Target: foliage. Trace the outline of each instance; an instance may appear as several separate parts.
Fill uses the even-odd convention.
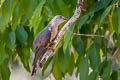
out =
[[[66,33],[63,40],[60,43],[56,49],[55,57],[50,58],[46,63],[43,69],[42,73],[44,76],[44,72],[49,65],[49,64],[52,60],[53,63],[51,71],[56,79],[57,80],[61,80],[63,76],[64,77],[67,72],[71,75],[72,75],[74,68],[77,68],[76,76],[77,76],[79,72],[80,78],[80,80],[95,80],[99,78],[100,77],[104,79],[102,80],[118,80],[119,76],[118,75],[120,71],[120,58],[115,56],[120,56],[120,50],[119,52],[120,44],[120,1],[118,0],[84,0],[84,8],[87,10],[84,12],[82,12],[80,18],[69,28],[70,32],[67,32]],[[55,15],[59,14],[69,18],[73,15],[76,6],[77,0],[0,0],[0,80],[9,80],[10,72],[9,68],[8,67],[8,63],[11,61],[15,61],[15,58],[18,54],[27,71],[30,72],[30,70],[28,62],[30,54],[30,50],[32,49],[32,44],[33,40],[37,33],[41,31]],[[88,37],[84,36],[74,35],[71,32],[74,32],[78,34],[83,33],[81,34],[101,35],[105,35],[108,30],[109,34],[105,36],[105,38],[99,36],[95,37]],[[89,72],[91,68],[92,72],[90,74]],[[116,50],[117,48],[118,52],[116,54]],[[61,24],[60,29],[62,26]]]

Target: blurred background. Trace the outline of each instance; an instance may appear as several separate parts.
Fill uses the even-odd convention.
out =
[[[42,69],[38,68],[35,76],[31,77],[32,64],[34,56],[34,53],[32,53],[32,45],[34,37],[44,28],[55,15],[62,15],[68,18],[69,19],[73,14],[76,7],[77,1],[78,0],[0,0],[0,80],[56,80],[120,80],[120,0],[84,0],[83,5],[83,7],[87,10],[82,12],[81,11],[80,17],[70,28],[68,32],[65,33],[64,37],[60,42],[56,48],[55,51],[55,55],[49,58]],[[65,23],[60,25],[59,30],[60,30]],[[82,36],[79,34],[83,34]]]

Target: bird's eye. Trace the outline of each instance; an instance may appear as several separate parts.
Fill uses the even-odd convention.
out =
[[[36,46],[36,49],[38,49],[38,46]]]

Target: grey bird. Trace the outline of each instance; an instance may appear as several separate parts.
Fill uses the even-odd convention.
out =
[[[45,53],[47,50],[51,48],[51,43],[52,45],[53,41],[56,37],[58,33],[58,27],[59,25],[67,20],[64,16],[58,15],[54,17],[42,31],[38,33],[33,42],[33,51],[35,54],[34,60],[32,65],[33,67],[31,76],[32,74],[33,76],[36,72],[37,64],[42,57]],[[41,67],[44,65],[39,65]]]

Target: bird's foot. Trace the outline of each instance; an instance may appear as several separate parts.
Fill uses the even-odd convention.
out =
[[[54,53],[54,51],[53,47],[49,46],[46,48],[49,49],[53,51]]]
[[[49,43],[49,46],[52,46],[56,44],[56,42],[53,42],[53,41]]]

